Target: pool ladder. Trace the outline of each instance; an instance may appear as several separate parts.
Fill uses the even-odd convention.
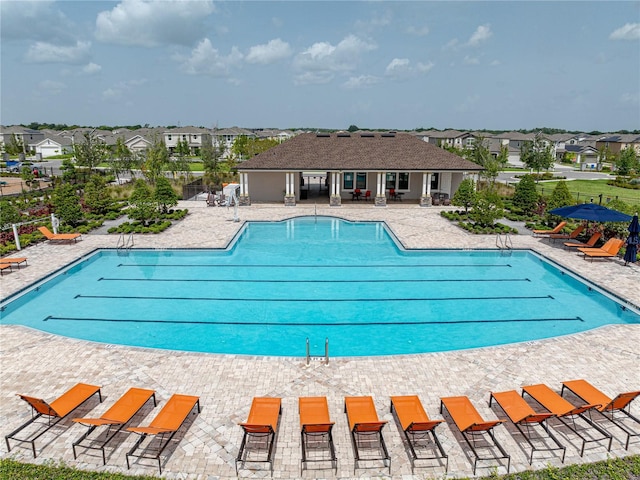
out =
[[[129,249],[133,247],[134,243],[133,233],[130,233],[126,238],[124,233],[121,233],[118,239],[117,246],[116,244],[116,249],[120,250],[125,249]]]
[[[496,247],[500,249],[501,250],[509,250],[513,249],[512,239],[511,238],[510,234],[506,233],[508,234],[501,235],[503,234],[498,234],[496,237]]]
[[[324,357],[315,355],[313,357],[310,353],[310,343],[309,338],[306,338],[306,365],[309,365],[312,357],[318,359],[324,359],[325,366],[329,364],[329,342],[328,338],[325,338],[325,352]]]

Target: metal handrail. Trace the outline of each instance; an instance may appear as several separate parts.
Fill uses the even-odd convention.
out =
[[[308,366],[310,363],[312,357],[315,358],[323,358],[323,357],[316,355],[312,356],[310,353],[310,342],[308,336],[306,339],[306,365]],[[325,365],[329,365],[329,342],[328,338],[325,338],[325,346],[324,361]]]

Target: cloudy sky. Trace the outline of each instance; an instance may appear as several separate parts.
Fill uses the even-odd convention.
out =
[[[412,128],[507,129],[550,127],[589,131],[608,131],[640,128],[640,2],[479,2],[293,1],[217,2],[205,0],[43,1],[1,0],[1,124],[40,122],[91,125],[123,125],[132,124],[300,128]]]

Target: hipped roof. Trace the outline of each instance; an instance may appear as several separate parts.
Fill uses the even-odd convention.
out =
[[[256,170],[292,170],[307,171],[312,170],[329,171],[333,170],[376,171],[481,171],[482,167],[436,146],[423,141],[410,134],[400,133],[325,133],[321,134],[308,133],[301,134],[282,143],[241,163],[238,167],[239,171]]]

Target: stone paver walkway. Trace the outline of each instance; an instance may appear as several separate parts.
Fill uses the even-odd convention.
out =
[[[30,416],[27,406],[14,395],[18,392],[53,399],[78,381],[102,385],[104,404],[90,403],[76,416],[99,415],[130,386],[156,389],[159,408],[146,407],[134,420],[141,425],[149,421],[173,392],[200,395],[203,410],[179,435],[162,468],[166,478],[219,479],[236,478],[234,462],[243,432],[237,424],[246,420],[253,396],[282,396],[283,411],[275,455],[273,478],[389,478],[398,479],[444,478],[444,468],[435,461],[412,470],[398,427],[389,410],[390,395],[418,394],[431,418],[440,418],[439,399],[445,396],[468,395],[485,419],[501,418],[502,412],[488,406],[489,392],[516,389],[526,384],[545,383],[557,390],[565,379],[586,378],[612,397],[619,392],[640,389],[640,325],[614,325],[575,335],[511,345],[452,352],[388,357],[334,358],[327,367],[318,361],[306,367],[304,358],[253,357],[154,350],[93,343],[56,336],[16,326],[1,325],[0,330],[0,419],[5,435]],[[168,248],[175,247],[224,247],[246,220],[277,220],[307,214],[330,215],[353,220],[384,220],[407,248],[495,248],[496,237],[470,235],[439,216],[439,209],[406,204],[377,208],[367,205],[351,205],[335,208],[307,204],[287,209],[280,205],[255,205],[239,209],[240,223],[233,222],[233,209],[205,207],[203,202],[182,202],[191,212],[187,218],[161,235],[135,237],[136,247]],[[74,461],[70,444],[82,434],[85,428],[68,421],[38,441],[38,457],[33,461],[28,447],[16,446],[9,454],[3,444],[0,456],[41,463],[58,460],[83,469],[126,473],[125,454],[135,440],[134,435],[118,434],[108,450],[107,466],[103,466],[98,452],[83,453]],[[511,237],[515,248],[531,248],[636,305],[640,305],[640,267],[624,267],[620,260],[590,262],[542,239],[519,235]],[[343,403],[345,395],[373,395],[379,417],[390,422],[383,431],[392,459],[391,472],[375,463],[354,473],[353,454]],[[300,442],[297,400],[299,396],[327,396],[334,426],[338,472],[328,469],[300,471]],[[115,247],[117,236],[87,235],[75,245],[39,244],[20,252],[29,258],[29,266],[2,277],[0,284],[3,299],[98,247]],[[529,448],[508,423],[494,429],[497,437],[512,456],[511,472],[560,464],[557,454],[538,451],[531,467],[528,462]],[[625,452],[622,432],[610,426],[615,437],[610,454],[598,443],[588,444],[583,458],[579,456],[580,444],[573,435],[558,434],[567,447],[566,463],[588,462],[640,452],[638,437]],[[439,436],[449,456],[449,477],[472,477],[472,460],[448,416],[443,416],[448,422],[438,427]],[[249,464],[238,473],[241,478],[270,478],[265,464]],[[129,473],[158,474],[153,461],[135,463]],[[477,475],[489,475],[495,462],[479,462]],[[640,401],[631,411],[640,417]],[[505,472],[504,462],[497,472]]]

